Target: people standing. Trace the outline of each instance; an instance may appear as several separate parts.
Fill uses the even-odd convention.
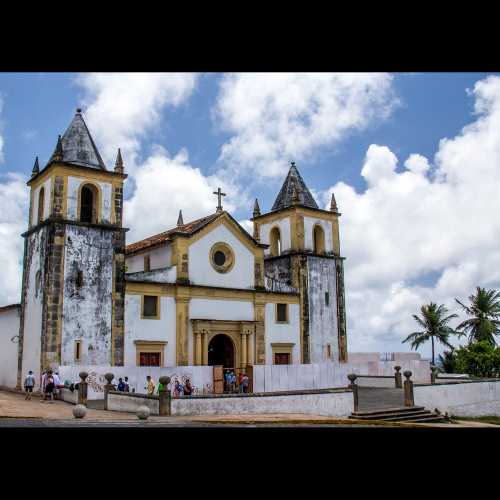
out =
[[[33,376],[33,372],[30,370],[26,378],[25,377],[24,386],[26,395],[25,399],[27,400],[31,400],[31,396],[34,388],[35,382],[35,377]]]
[[[43,370],[41,374],[40,384],[41,400],[42,401],[46,400],[45,399],[45,391],[47,379],[47,370]]]
[[[150,395],[154,395],[155,388],[155,384],[152,378],[149,375],[146,377],[147,385],[145,388],[147,390],[147,394]]]
[[[127,375],[126,377],[125,375],[124,382],[124,392],[130,392],[130,385],[128,379]]]
[[[249,385],[250,380],[247,374],[245,373],[243,377],[243,391],[244,393],[248,393]]]
[[[244,376],[243,372],[240,372],[238,375],[238,391],[239,393],[243,393],[243,376]]]
[[[59,374],[57,371],[53,374],[54,384],[54,388],[53,392],[54,396],[54,399],[59,399],[59,395],[60,391],[59,390],[62,384],[59,376]]]
[[[124,383],[122,378],[119,378],[119,382],[117,386],[117,390],[121,392],[124,392],[125,390],[125,383]]]
[[[45,386],[44,396],[44,400],[46,400],[47,396],[49,397],[51,403],[54,399],[54,393],[53,395],[54,387],[54,379],[52,370],[49,370],[46,375]]]
[[[230,391],[231,380],[230,371],[228,370],[226,370],[224,375],[225,385],[225,391],[228,392]]]
[[[186,379],[186,381],[184,387],[184,395],[186,396],[190,396],[192,395],[192,391],[193,389],[191,383],[189,379]]]
[[[236,388],[236,380],[237,382],[236,376],[234,372],[235,371],[231,371],[231,392],[235,392]]]

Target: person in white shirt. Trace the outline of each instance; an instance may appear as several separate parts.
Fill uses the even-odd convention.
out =
[[[60,390],[59,387],[61,385],[61,381],[58,372],[55,372],[53,376],[54,380],[54,397],[55,399],[59,399]]]

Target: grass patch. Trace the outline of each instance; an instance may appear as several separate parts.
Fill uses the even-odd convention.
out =
[[[457,416],[455,415],[451,418],[454,420],[460,420],[477,422],[490,423],[488,424],[500,425],[500,416],[489,416],[471,417],[467,417]]]

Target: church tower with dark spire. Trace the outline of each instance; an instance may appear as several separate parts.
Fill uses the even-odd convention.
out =
[[[287,176],[270,211],[266,213],[254,212],[252,220],[254,225],[254,238],[270,247],[265,253],[266,288],[277,291],[289,291],[291,287],[299,292],[301,313],[300,337],[301,363],[318,363],[330,360],[343,362],[347,361],[347,349],[344,286],[343,258],[340,253],[339,220],[340,215],[333,194],[330,210],[320,209],[300,174],[293,161]]]
[[[114,170],[107,170],[84,120],[81,110],[79,108],[65,133],[58,137],[54,152],[42,169],[37,158],[28,185],[30,189],[30,206],[28,228],[24,235],[24,254],[18,364],[18,384],[21,384],[21,375],[32,369],[37,379],[42,370],[70,364],[93,365],[122,365],[124,337],[124,270],[125,230],[122,226],[123,183],[127,176],[124,172],[122,156],[119,150]]]

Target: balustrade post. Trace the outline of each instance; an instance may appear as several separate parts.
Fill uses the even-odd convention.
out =
[[[349,386],[348,387],[352,390],[353,394],[353,398],[354,412],[358,411],[359,405],[358,385],[356,384],[356,380],[357,376],[354,374],[350,374],[347,376],[350,382]]]
[[[81,380],[79,383],[78,390],[78,404],[81,404],[85,406],[87,405],[87,398],[88,384],[86,381],[88,374],[88,373],[83,371],[79,373],[79,376]]]
[[[406,379],[404,382],[404,402],[405,406],[414,406],[414,398],[413,383],[410,379],[412,372],[410,371],[405,371],[403,375],[404,375]]]
[[[394,367],[395,371],[395,388],[401,388],[403,387],[402,378],[402,374],[400,373],[401,367],[402,366],[396,366]]]

